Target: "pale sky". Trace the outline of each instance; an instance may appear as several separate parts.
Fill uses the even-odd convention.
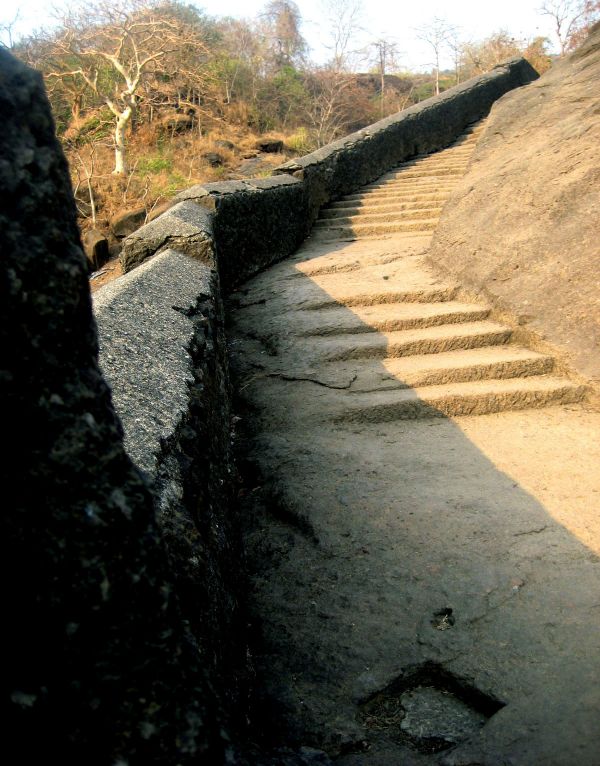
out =
[[[396,43],[399,53],[398,62],[401,68],[427,69],[431,66],[432,56],[426,45],[415,38],[415,28],[423,25],[434,16],[442,17],[459,29],[461,40],[480,40],[500,29],[504,29],[517,39],[530,39],[539,35],[549,36],[554,46],[551,21],[537,12],[542,0],[503,0],[499,2],[484,2],[476,0],[430,0],[403,2],[399,0],[363,0],[362,33],[357,45],[364,46],[373,40],[384,38]],[[322,0],[296,0],[303,19],[302,31],[310,46],[313,59],[320,62],[326,58],[327,26]],[[22,33],[50,23],[50,7],[61,3],[53,0],[6,0],[0,11],[0,22],[7,23],[19,8],[21,17],[16,29]],[[208,15],[253,18],[261,12],[266,0],[200,0],[191,3],[204,10]]]

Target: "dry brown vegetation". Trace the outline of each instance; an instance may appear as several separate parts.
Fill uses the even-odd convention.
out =
[[[82,229],[109,233],[111,218],[122,209],[143,208],[148,218],[179,191],[193,184],[270,174],[272,167],[295,155],[302,154],[432,95],[514,56],[525,54],[540,72],[551,64],[544,38],[519,43],[503,30],[478,43],[460,41],[453,26],[438,19],[422,32],[426,39],[434,33],[437,64],[432,74],[392,73],[397,66],[393,42],[377,39],[361,57],[351,55],[353,36],[358,28],[359,0],[340,0],[324,9],[331,40],[331,60],[320,67],[309,60],[298,8],[292,0],[270,0],[255,20],[212,18],[180,0],[96,0],[64,12],[56,28],[40,32],[11,46],[16,54],[44,73],[60,136],[70,162]],[[600,2],[562,0],[547,7],[571,6],[579,14],[567,33],[561,26],[565,50],[577,41],[598,14]],[[256,145],[267,136],[282,142],[281,151],[274,153],[259,152]],[[439,51],[443,48],[453,53],[454,71],[439,71]],[[355,73],[364,66],[372,66],[368,74]]]

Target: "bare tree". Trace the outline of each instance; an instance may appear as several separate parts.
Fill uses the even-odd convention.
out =
[[[358,86],[356,76],[349,73],[335,70],[330,67],[321,67],[313,70],[307,78],[307,89],[310,97],[306,104],[305,113],[310,129],[311,138],[316,146],[320,147],[347,133],[356,122],[361,122],[364,115],[368,114],[370,105],[365,95]]]
[[[307,45],[300,31],[302,21],[300,11],[294,0],[269,0],[262,15],[266,22],[276,66],[279,67],[296,63],[302,59],[307,50]]]
[[[75,155],[78,161],[80,169],[83,173],[89,199],[90,210],[90,214],[92,221],[92,227],[96,228],[96,203],[94,191],[92,185],[92,180],[95,174],[95,147],[91,145],[89,155],[89,164],[86,164],[80,152],[76,151]],[[74,188],[74,194],[77,203],[77,192],[81,182],[81,177],[78,169],[78,180]],[[79,212],[81,212],[78,205]]]
[[[169,74],[168,60],[170,55],[191,45],[202,50],[203,42],[177,15],[177,6],[167,2],[154,2],[150,0],[100,0],[95,5],[70,11],[63,16],[61,30],[52,38],[46,63],[48,80],[58,79],[71,82],[73,87],[82,85],[100,102],[104,103],[115,117],[114,143],[115,153],[114,175],[127,174],[126,141],[126,130],[131,121],[145,78],[156,74],[159,68],[165,77]],[[177,62],[171,59],[170,64],[174,76],[178,71]]]
[[[0,23],[0,36],[4,37],[4,40],[0,40],[0,46],[10,49],[14,48],[15,41],[14,34],[16,25],[17,25],[20,19],[20,8],[18,8],[15,13],[12,19]]]
[[[455,75],[455,84],[458,85],[461,81],[461,60],[463,48],[463,43],[460,36],[460,32],[458,28],[453,28],[449,33],[446,41],[447,47],[453,59]]]
[[[389,67],[396,66],[398,53],[397,44],[385,39],[382,38],[372,43],[370,47],[374,52],[374,60],[380,79],[380,114],[383,118],[384,113],[385,93],[385,77]]]
[[[461,65],[464,72],[469,76],[480,74],[490,70],[495,66],[502,63],[515,56],[522,55],[525,45],[514,38],[505,30],[499,30],[482,41],[464,43],[461,48]]]
[[[351,44],[357,33],[361,30],[362,0],[324,0],[323,4],[324,14],[327,19],[327,42],[324,46],[332,52],[330,66],[337,71],[343,71],[351,68],[353,54],[357,52],[352,50]]]
[[[554,26],[554,31],[559,44],[561,58],[580,41],[582,28],[591,26],[600,16],[600,3],[587,0],[546,0],[539,9],[540,13],[551,18]]]
[[[455,29],[444,18],[434,17],[426,24],[416,29],[417,37],[428,44],[433,52],[434,56],[434,85],[435,95],[439,95],[440,91],[440,62],[443,50],[449,45],[449,41],[455,36]]]

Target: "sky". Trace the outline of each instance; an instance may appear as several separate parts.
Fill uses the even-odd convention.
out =
[[[500,29],[506,30],[518,40],[529,39],[540,35],[552,38],[552,26],[549,18],[538,13],[542,0],[504,0],[494,3],[483,0],[424,0],[420,2],[395,0],[363,0],[362,31],[356,45],[362,47],[377,39],[383,38],[397,44],[399,69],[427,70],[431,67],[432,55],[426,44],[416,38],[415,28],[425,25],[434,16],[446,19],[451,25],[458,28],[461,40],[481,40]],[[318,62],[324,62],[327,56],[327,21],[322,0],[296,0],[303,19],[302,31],[311,49],[311,57]],[[61,3],[53,0],[5,0],[0,11],[0,23],[6,23],[20,10],[20,18],[16,25],[17,31],[23,34],[51,23],[50,8]],[[267,0],[192,0],[192,4],[204,10],[208,15],[253,18],[261,12]]]

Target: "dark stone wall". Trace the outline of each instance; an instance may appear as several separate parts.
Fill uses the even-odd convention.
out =
[[[309,232],[307,199],[304,186],[297,180],[285,175],[270,178],[208,184],[191,188],[178,195],[177,199],[192,200],[213,213],[213,229],[219,269],[223,290],[227,292],[260,270],[295,251]]]
[[[55,138],[54,126],[40,76],[0,50],[0,254],[0,329],[1,351],[0,387],[6,451],[1,466],[3,493],[4,633],[2,713],[5,749],[15,763],[163,764],[222,763],[228,748],[218,699],[198,643],[181,615],[148,482],[134,466],[123,448],[122,430],[97,363],[98,344],[91,310],[86,261],[81,248],[66,161]]]
[[[123,422],[126,450],[152,483],[160,529],[166,544],[168,560],[181,610],[197,641],[214,687],[227,694],[227,706],[233,723],[243,715],[246,675],[243,562],[233,495],[237,477],[233,463],[229,376],[219,281],[215,266],[170,248],[94,294],[94,309],[100,333],[100,364],[113,392],[114,405]]]

